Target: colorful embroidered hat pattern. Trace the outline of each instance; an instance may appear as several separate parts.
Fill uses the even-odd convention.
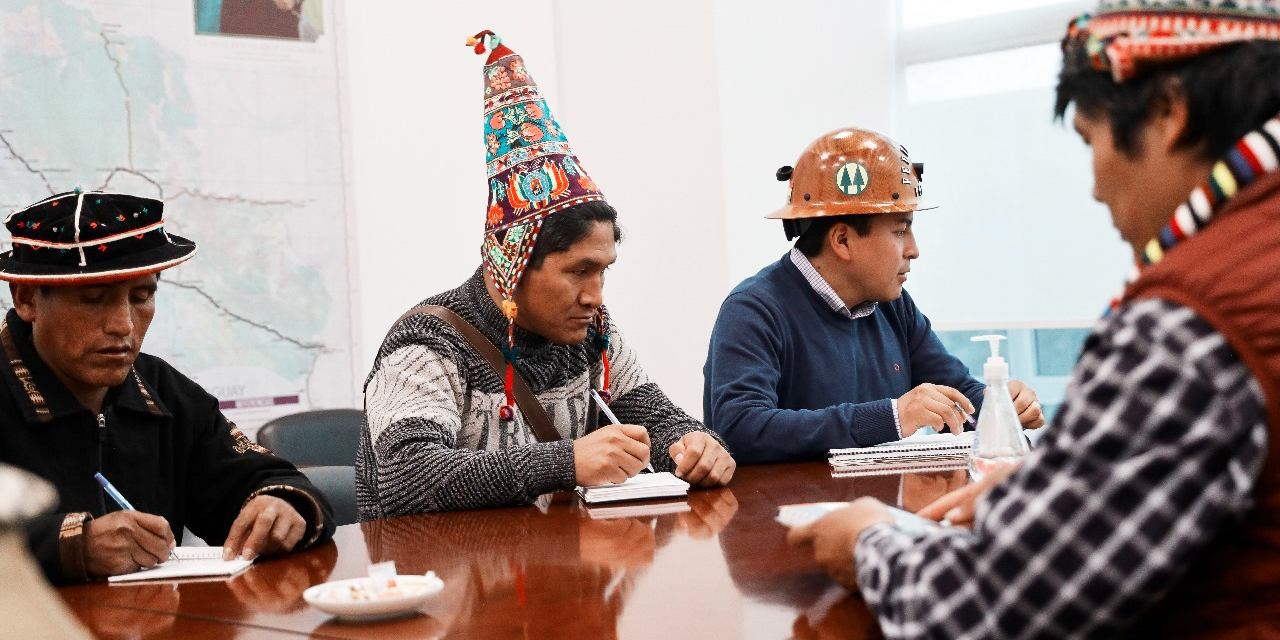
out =
[[[489,203],[486,215],[486,236],[483,250],[486,267],[503,298],[509,300],[519,282],[543,220],[548,216],[576,204],[605,200],[595,183],[584,171],[520,56],[511,51],[491,31],[483,31],[468,41],[479,55],[484,53],[486,37],[492,50],[484,68],[484,136],[486,151]]]
[[[1196,56],[1220,47],[1248,40],[1280,40],[1280,0],[1102,0],[1094,14],[1082,15],[1070,24],[1062,46],[1085,46],[1095,69],[1110,73],[1117,84],[1131,80],[1147,66],[1172,62]]]
[[[52,196],[8,216],[4,222],[12,236],[13,249],[0,255],[0,280],[22,283],[62,285],[99,283],[123,280],[164,270],[187,260],[196,252],[195,242],[168,233],[164,230],[163,203],[157,200],[129,195],[77,190]]]
[[[502,350],[506,365],[505,402],[500,411],[501,420],[510,421],[516,416],[513,389],[514,363],[519,357],[514,344],[514,323],[519,311],[513,297],[526,267],[544,220],[550,215],[576,205],[605,200],[594,181],[586,174],[521,58],[502,43],[501,38],[486,29],[466,41],[478,55],[486,52],[486,40],[491,52],[484,66],[484,128],[489,196],[482,253],[486,271],[502,298],[501,310],[508,321],[507,343]],[[607,322],[602,308],[598,310],[593,325],[592,346],[599,350],[603,363],[603,382],[600,395],[610,401]]]

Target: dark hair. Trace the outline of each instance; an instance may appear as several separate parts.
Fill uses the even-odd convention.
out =
[[[836,223],[848,224],[860,238],[870,235],[873,219],[879,214],[854,214],[826,217],[812,218],[809,224],[796,240],[794,247],[808,258],[813,258],[819,255],[825,245],[828,232]]]
[[[1157,67],[1125,83],[1115,83],[1110,74],[1093,69],[1083,44],[1070,44],[1066,49],[1056,92],[1055,117],[1062,120],[1068,106],[1074,102],[1081,113],[1090,118],[1104,116],[1109,120],[1114,144],[1119,151],[1132,155],[1138,153],[1136,135],[1164,101],[1176,96],[1185,97],[1188,110],[1188,123],[1179,145],[1198,149],[1199,155],[1208,160],[1220,158],[1243,136],[1280,112],[1280,42],[1254,40],[1228,46],[1182,61]]]
[[[571,246],[586,237],[592,230],[595,224],[601,222],[610,223],[613,228],[613,238],[615,243],[621,241],[621,231],[616,221],[617,211],[605,202],[595,201],[573,206],[551,215],[544,221],[530,256],[527,269],[538,270],[548,255],[569,250]]]

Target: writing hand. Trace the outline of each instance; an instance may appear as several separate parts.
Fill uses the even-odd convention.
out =
[[[650,442],[647,430],[643,426],[616,424],[602,427],[574,441],[573,445],[575,478],[576,483],[581,486],[592,486],[601,484],[622,482],[635,475],[648,464],[650,455]]]
[[[85,563],[87,574],[96,577],[107,577],[135,572],[142,568],[149,568],[166,560],[176,543],[168,522],[163,517],[132,510],[124,510],[111,513],[87,522],[84,535]]]
[[[947,386],[924,383],[912,389],[898,399],[898,415],[903,437],[910,436],[924,426],[934,426],[940,432],[948,426],[953,433],[958,435],[964,431],[966,420],[956,406],[957,402],[967,412],[972,415],[976,410],[971,401],[959,391]]]

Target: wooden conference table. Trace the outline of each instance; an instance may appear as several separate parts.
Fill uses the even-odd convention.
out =
[[[851,499],[867,495],[914,510],[968,481],[965,470],[858,478],[833,478],[826,462],[740,467],[730,487],[692,492],[685,513],[597,519],[570,493],[555,494],[541,506],[417,515],[339,527],[333,542],[286,558],[259,561],[248,571],[227,581],[117,586],[100,583],[62,588],[58,591],[77,616],[100,638],[569,638],[575,640],[603,638],[879,638],[876,625],[861,599],[837,586],[814,564],[810,552],[786,544],[784,527],[774,521],[779,504]],[[415,616],[391,621],[355,624],[340,622],[303,602],[303,589],[326,581],[366,576],[369,563],[393,560],[400,574],[437,572],[446,588]]]

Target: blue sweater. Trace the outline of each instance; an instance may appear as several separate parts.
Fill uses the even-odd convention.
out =
[[[872,445],[898,439],[890,398],[897,398],[924,382],[956,387],[980,409],[984,386],[969,375],[966,366],[947,352],[906,291],[897,301],[879,304],[871,315],[852,320],[831,309],[805,279],[788,255],[739,284],[723,303],[712,334],[704,372],[704,417],[706,424],[723,437],[738,462],[751,463],[820,459],[831,449]]]

